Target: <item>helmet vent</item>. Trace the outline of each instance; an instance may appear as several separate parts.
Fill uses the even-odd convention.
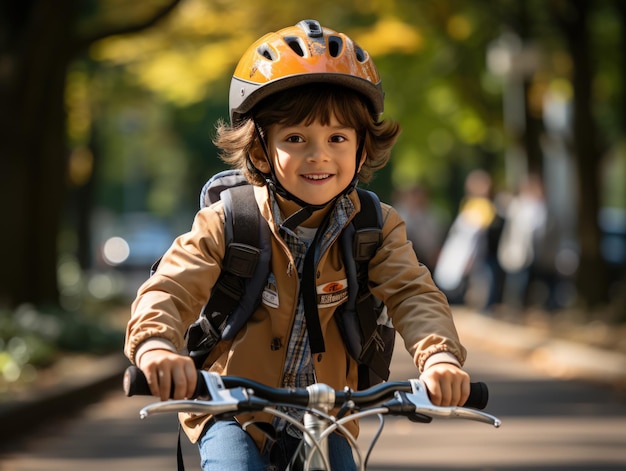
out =
[[[296,25],[303,29],[307,36],[311,38],[320,38],[323,36],[323,32],[321,26],[318,21],[314,20],[302,20]]]
[[[362,48],[357,45],[355,45],[355,51],[357,59],[360,62],[364,62],[366,59],[366,55]]]
[[[269,48],[268,44],[264,44],[260,46],[257,49],[258,54],[262,56],[271,61],[275,61],[277,57],[273,50]]]
[[[328,36],[328,43],[329,53],[331,57],[338,57],[342,51],[343,47],[343,42],[341,38],[337,36]]]
[[[304,49],[300,38],[296,37],[285,37],[284,39],[287,44],[295,53],[301,57],[305,57]]]

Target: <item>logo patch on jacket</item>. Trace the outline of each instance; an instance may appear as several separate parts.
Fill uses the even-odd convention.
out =
[[[332,307],[340,304],[348,298],[348,286],[347,279],[344,279],[336,281],[330,282],[317,286],[317,299],[318,307],[322,308],[325,307]]]

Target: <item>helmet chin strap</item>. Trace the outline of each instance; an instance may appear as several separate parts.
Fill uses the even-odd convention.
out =
[[[270,170],[270,174],[261,172],[249,161],[256,171],[262,173],[270,190],[287,200],[294,202],[301,207],[300,209],[285,219],[282,225],[292,231],[312,216],[314,212],[325,208],[342,196],[347,194],[353,190],[358,183],[358,171],[360,159],[363,150],[364,142],[364,138],[359,144],[357,151],[355,173],[352,180],[344,190],[328,201],[322,204],[310,204],[299,198],[284,188],[277,178],[267,147],[265,140],[261,132],[260,126],[254,120],[254,128],[260,143]]]

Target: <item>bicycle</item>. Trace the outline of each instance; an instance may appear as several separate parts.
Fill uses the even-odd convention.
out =
[[[157,413],[185,412],[211,414],[218,418],[231,418],[238,413],[260,411],[268,412],[284,420],[303,432],[303,440],[286,471],[321,471],[330,470],[326,438],[336,430],[342,432],[348,440],[356,456],[357,467],[361,471],[366,470],[368,460],[384,428],[384,415],[404,416],[413,422],[428,423],[435,418],[466,419],[490,424],[497,428],[502,424],[498,418],[480,410],[486,407],[488,399],[488,388],[483,382],[472,383],[470,397],[463,407],[443,407],[432,405],[426,387],[419,379],[385,382],[361,391],[354,391],[348,388],[340,391],[319,382],[302,389],[274,388],[249,379],[235,376],[223,376],[205,371],[199,371],[197,386],[193,399],[161,401],[150,404],[141,409],[139,417],[144,418]],[[379,416],[379,426],[370,443],[364,459],[355,438],[344,428],[344,423],[373,415]],[[143,373],[138,368],[130,366],[124,376],[124,389],[127,396],[140,395],[151,395]],[[304,410],[304,420],[301,424],[279,408],[298,408]],[[334,407],[340,408],[336,417],[327,414]]]

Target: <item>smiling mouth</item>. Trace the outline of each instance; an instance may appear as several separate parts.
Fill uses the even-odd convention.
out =
[[[317,174],[313,175],[303,175],[302,174],[303,178],[314,181],[318,181],[327,179],[331,177],[333,175],[329,174]]]

